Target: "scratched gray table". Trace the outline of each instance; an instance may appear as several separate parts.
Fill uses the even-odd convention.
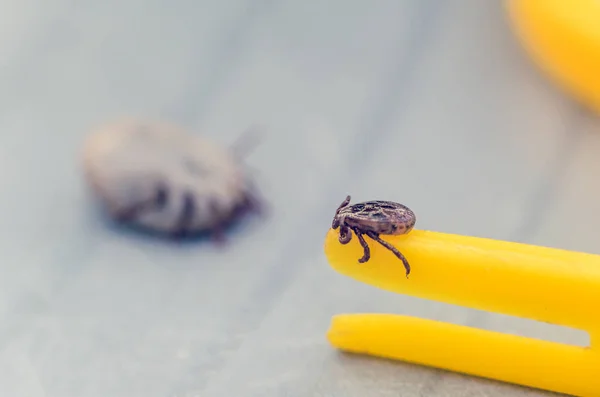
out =
[[[387,293],[343,277],[328,267],[321,248],[336,205],[350,192],[354,200],[389,199],[403,202],[417,211],[419,228],[504,239],[598,253],[600,194],[597,183],[600,147],[599,122],[543,79],[510,34],[501,3],[474,0],[354,1],[333,0],[316,6],[297,0],[75,2],[64,0],[4,1],[0,18],[1,177],[0,346],[0,396],[54,397],[331,396],[544,396],[550,394],[423,367],[337,353],[324,338],[332,314],[384,310],[583,345],[587,337],[574,331]],[[251,124],[262,124],[269,134],[247,161],[272,208],[267,220],[250,219],[230,234],[230,249],[220,250],[207,243],[173,245],[112,229],[91,204],[79,171],[79,147],[90,126],[119,116],[132,114],[172,119],[227,145]]]

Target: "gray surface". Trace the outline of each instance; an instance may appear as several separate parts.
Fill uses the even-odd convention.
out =
[[[561,94],[534,69],[510,34],[500,2],[474,0],[349,2],[334,0],[313,7],[302,1],[166,1],[92,2],[11,0],[0,14],[1,158],[3,236],[0,284],[0,396],[133,396],[156,397],[226,396],[540,396],[548,394],[417,366],[339,354],[324,340],[331,316],[342,312],[389,311],[585,345],[587,337],[574,331],[386,293],[347,279],[329,269],[321,246],[334,210],[347,192],[356,200],[389,199],[403,202],[417,211],[419,228],[527,242],[599,253],[598,122]],[[227,145],[249,124],[262,123],[270,134],[248,161],[257,171],[258,184],[271,202],[272,217],[263,222],[254,219],[232,234],[230,250],[222,252],[208,244],[175,246],[116,231],[99,217],[82,184],[78,149],[89,128],[108,119],[127,114],[161,116],[193,128]]]

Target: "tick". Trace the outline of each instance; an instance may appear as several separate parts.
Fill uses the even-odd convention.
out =
[[[205,138],[191,133],[178,126],[163,122],[147,121],[127,118],[101,126],[90,135],[85,143],[83,159],[86,176],[93,190],[109,213],[117,222],[132,225],[177,238],[194,233],[209,232],[217,243],[224,243],[224,228],[247,213],[261,210],[261,201],[248,174],[241,163],[241,148],[239,143],[231,148],[222,147]]]
[[[411,268],[405,256],[394,246],[380,238],[380,234],[387,235],[400,235],[409,233],[413,228],[416,222],[416,216],[412,210],[401,204],[389,201],[369,201],[350,205],[351,198],[349,194],[337,209],[332,224],[332,229],[339,229],[339,243],[348,244],[352,238],[352,232],[355,233],[364,251],[364,255],[357,262],[366,263],[370,258],[370,249],[364,237],[366,235],[389,250],[401,260],[406,270],[406,277],[410,274]]]

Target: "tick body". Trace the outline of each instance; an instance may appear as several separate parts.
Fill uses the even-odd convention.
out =
[[[249,177],[245,171],[236,150],[219,146],[208,140],[190,133],[178,126],[167,123],[132,119],[123,119],[97,128],[86,140],[83,158],[85,174],[93,190],[113,218],[121,223],[125,223],[178,238],[192,233],[209,232],[217,242],[224,242],[224,228],[248,212],[260,210],[260,200]]]
[[[336,211],[332,224],[334,230],[339,229],[339,240],[342,245],[351,242],[353,232],[355,233],[365,253],[358,261],[365,264],[370,258],[370,248],[364,237],[364,234],[394,253],[402,262],[406,270],[406,276],[410,275],[410,266],[406,258],[397,248],[380,238],[380,234],[387,235],[400,235],[409,233],[413,228],[416,222],[416,217],[412,210],[401,204],[389,201],[371,201],[350,205],[351,196],[347,196]]]

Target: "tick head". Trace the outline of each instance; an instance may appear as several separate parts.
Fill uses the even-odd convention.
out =
[[[332,229],[336,229],[340,226],[341,222],[340,218],[337,212],[336,213],[333,219],[332,224]]]
[[[347,207],[350,200],[350,196],[347,196],[346,198],[340,205],[336,210],[332,224],[332,229],[336,229],[342,225],[344,224],[344,216],[340,214]]]

